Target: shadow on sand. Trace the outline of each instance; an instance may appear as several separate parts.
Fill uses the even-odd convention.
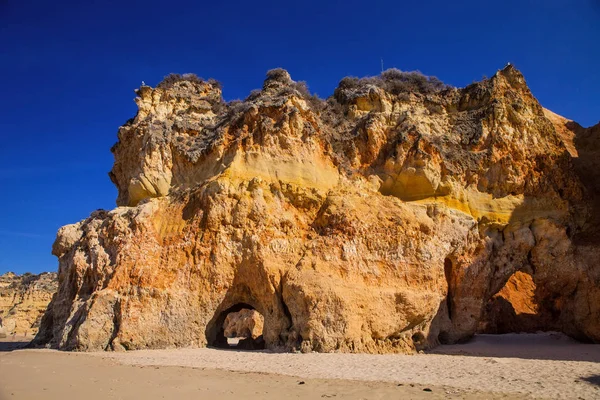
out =
[[[600,344],[587,344],[576,341],[560,333],[538,333],[536,334],[511,334],[493,335],[483,334],[477,335],[471,340],[463,344],[442,345],[433,349],[427,353],[434,354],[457,355],[479,357],[512,358],[546,360],[575,361],[600,362]],[[588,378],[581,378],[597,384],[600,380],[600,375]]]
[[[8,352],[24,348],[28,345],[29,345],[30,341],[0,341],[0,352]]]
[[[581,378],[582,380],[587,382],[593,385],[598,386],[600,387],[600,375],[589,375],[591,376]]]

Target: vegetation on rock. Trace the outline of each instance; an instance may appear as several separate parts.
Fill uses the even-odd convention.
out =
[[[252,92],[244,101],[223,102],[220,85],[185,75],[168,78],[156,88],[142,87],[137,92],[138,114],[119,129],[111,178],[119,190],[116,210],[95,212],[84,221],[61,228],[52,251],[59,258],[60,286],[45,315],[36,342],[62,349],[93,350],[220,345],[227,314],[249,308],[264,316],[261,342],[249,345],[283,350],[366,352],[411,352],[465,339],[479,331],[554,329],[580,339],[600,341],[600,243],[593,231],[598,225],[597,189],[589,177],[598,156],[596,128],[584,129],[549,113],[536,101],[520,72],[509,65],[490,78],[463,88],[453,88],[420,73],[389,70],[374,78],[344,78],[329,100],[319,100],[281,68],[269,71],[261,90]],[[515,286],[527,291],[527,296],[514,295]]]

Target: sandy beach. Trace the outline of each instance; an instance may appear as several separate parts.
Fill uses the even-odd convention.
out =
[[[59,399],[84,397],[88,399],[179,398],[224,398],[273,399],[288,397],[303,399],[336,397],[345,399],[438,398],[539,398],[590,399],[600,397],[600,345],[581,344],[558,334],[481,335],[466,344],[439,347],[429,354],[407,355],[325,354],[316,353],[306,354],[255,352],[207,349],[150,350],[116,353],[69,353],[50,350],[12,350],[20,344],[3,342],[0,354],[0,399]]]

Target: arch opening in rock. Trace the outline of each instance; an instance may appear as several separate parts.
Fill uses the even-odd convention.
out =
[[[446,305],[449,319],[452,320],[453,314],[453,295],[452,290],[453,292],[452,283],[452,262],[449,258],[445,258],[444,263],[444,272],[447,285]]]
[[[451,328],[454,308],[453,303],[454,286],[453,281],[453,264],[452,260],[448,256],[444,260],[444,274],[447,285],[447,290],[445,299],[444,303],[440,304],[440,311],[443,310],[446,314],[449,324],[447,327],[440,330],[437,337],[437,341],[443,344],[447,344],[451,343],[451,340],[449,331]]]
[[[209,341],[208,345],[213,347],[229,349],[248,350],[260,350],[265,348],[265,343],[263,338],[264,316],[253,307],[244,303],[239,303],[220,313],[215,322],[213,336]]]
[[[541,308],[536,298],[536,285],[531,274],[524,271],[516,271],[507,281],[500,291],[493,295],[486,305],[478,329],[479,333],[501,334],[506,333],[535,332],[541,329],[544,325],[542,321]]]

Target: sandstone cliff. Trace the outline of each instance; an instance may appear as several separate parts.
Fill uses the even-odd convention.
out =
[[[137,91],[138,114],[119,129],[111,178],[119,190],[116,210],[95,212],[84,221],[61,228],[52,250],[59,260],[59,290],[44,317],[35,343],[76,350],[127,349],[214,345],[223,341],[223,325],[229,312],[253,308],[264,317],[263,335],[266,348],[304,351],[409,352],[467,338],[481,329],[496,330],[491,323],[506,318],[515,330],[541,320],[543,329],[557,329],[577,338],[600,341],[600,272],[597,244],[576,239],[589,236],[597,207],[586,200],[593,189],[580,179],[577,159],[587,152],[579,147],[576,128],[539,106],[520,72],[509,66],[488,79],[459,90],[418,74],[389,70],[377,78],[345,78],[327,102],[314,98],[283,70],[270,71],[261,91],[255,91],[243,102],[223,103],[219,85],[187,76],[170,78],[155,88],[144,86]],[[527,299],[506,294],[525,282]],[[525,308],[536,320],[512,318]],[[499,296],[508,299],[509,307],[493,307]]]
[[[19,276],[13,273],[9,272],[0,276],[0,335],[9,335],[16,334],[20,336],[32,336],[37,333],[42,316],[58,287],[57,273],[43,273],[38,275],[26,274]]]

